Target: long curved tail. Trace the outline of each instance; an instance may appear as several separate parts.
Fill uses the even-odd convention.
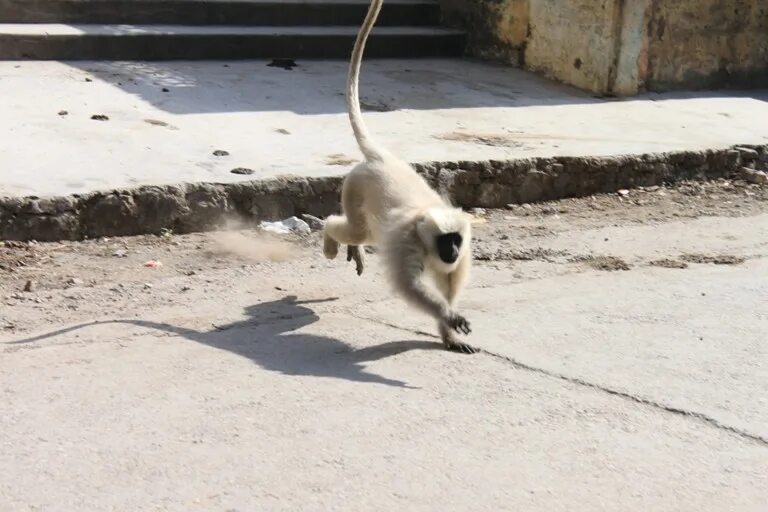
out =
[[[382,160],[384,151],[373,143],[362,117],[359,96],[359,78],[362,60],[367,40],[377,19],[384,0],[372,0],[371,4],[356,39],[352,54],[347,80],[347,93],[346,97],[349,117],[358,145],[361,151],[368,160]]]

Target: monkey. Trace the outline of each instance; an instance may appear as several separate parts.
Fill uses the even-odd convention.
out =
[[[328,216],[323,231],[323,253],[326,258],[335,259],[341,244],[347,244],[347,262],[354,260],[357,274],[362,275],[364,268],[363,246],[374,246],[379,249],[391,284],[404,299],[436,320],[441,341],[446,349],[466,353],[475,353],[477,349],[458,340],[454,333],[470,334],[470,323],[454,309],[457,297],[467,282],[471,265],[471,225],[469,215],[443,198],[407,163],[373,142],[362,117],[359,95],[359,75],[366,42],[380,12],[384,0],[373,0],[354,43],[346,84],[346,101],[350,123],[364,160],[352,169],[344,179],[341,192],[342,214]],[[431,277],[434,287],[424,280]]]

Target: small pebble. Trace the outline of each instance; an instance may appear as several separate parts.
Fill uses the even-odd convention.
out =
[[[213,150],[213,155],[219,157],[225,156],[229,156],[231,154],[227,151],[223,150],[215,150],[214,152]]]

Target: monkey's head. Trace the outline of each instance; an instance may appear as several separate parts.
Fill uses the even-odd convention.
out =
[[[456,268],[461,258],[466,257],[470,251],[471,228],[470,217],[460,209],[456,208],[446,207],[430,209],[423,215],[417,225],[417,232],[427,252],[427,257],[431,266],[444,273],[450,273]]]

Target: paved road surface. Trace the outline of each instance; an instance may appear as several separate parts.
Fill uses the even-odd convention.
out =
[[[764,192],[754,188],[686,194],[668,190],[662,205],[655,192],[631,193],[640,205],[613,198],[565,202],[488,214],[478,230],[477,269],[461,305],[475,329],[468,341],[485,351],[473,357],[442,351],[432,335],[433,326],[389,294],[373,254],[361,279],[343,261],[318,261],[316,239],[298,247],[287,262],[257,262],[269,256],[253,233],[96,241],[80,244],[23,246],[4,252],[0,343],[0,510],[157,510],[190,511],[319,510],[700,511],[763,512],[768,502],[768,210]],[[148,270],[141,263],[157,257],[165,266]],[[9,271],[10,253],[26,263]],[[19,291],[31,278],[32,292]]]

